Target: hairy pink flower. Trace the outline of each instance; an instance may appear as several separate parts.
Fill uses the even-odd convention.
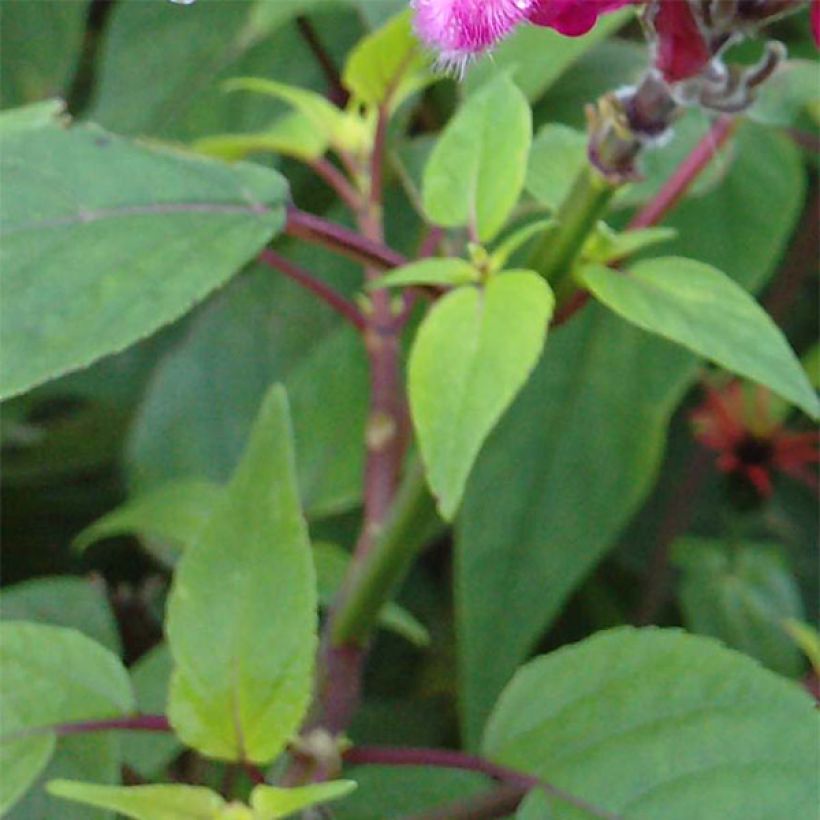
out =
[[[636,0],[410,0],[415,13],[415,30],[425,43],[439,52],[441,63],[461,69],[471,56],[489,49],[511,33],[520,24],[526,22],[555,29],[565,35],[576,36],[588,32],[601,14],[617,9]]]
[[[462,66],[471,55],[489,49],[506,36],[520,23],[526,19],[528,14],[536,4],[538,0],[411,0],[415,13],[415,25],[420,38],[427,44],[438,51],[443,64],[457,67]]]

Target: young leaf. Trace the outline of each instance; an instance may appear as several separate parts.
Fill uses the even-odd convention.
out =
[[[227,489],[226,495],[198,538],[179,562],[168,604],[167,633],[175,665],[168,714],[181,739],[204,754],[226,760],[248,760],[264,764],[275,758],[302,721],[311,693],[317,624],[315,579],[306,527],[300,508],[296,482],[291,430],[286,397],[282,387],[274,386],[263,401],[244,456]]]
[[[359,102],[367,105],[376,106],[388,104],[391,110],[395,109],[409,96],[423,87],[434,79],[427,69],[428,58],[424,53],[412,28],[411,11],[407,10],[389,21],[381,28],[364,38],[351,52],[343,73],[343,83]]]
[[[0,742],[0,812],[4,813],[18,800],[48,762],[54,747],[54,733],[48,728],[64,722],[120,716],[134,710],[133,696],[127,673],[118,659],[106,649],[73,629],[23,622],[5,622],[0,627],[0,712],[2,719]],[[35,735],[28,734],[32,730],[38,730]]]
[[[344,130],[343,113],[323,96],[315,92],[265,78],[246,77],[231,80],[225,84],[226,91],[245,91],[263,94],[286,103],[308,120],[316,131],[329,143]]]
[[[69,129],[45,128],[1,134],[0,170],[5,194],[2,198],[3,281],[0,396],[7,397],[124,348],[178,317],[237,272],[279,229],[284,221],[285,181],[275,172],[255,166],[228,166],[218,162],[132,143],[89,125]]]
[[[723,820],[745,820],[749,817],[810,817],[816,805],[817,737],[820,723],[811,698],[797,686],[764,669],[755,662],[712,641],[673,630],[622,628],[603,633],[524,665],[501,696],[487,726],[483,744],[485,753],[499,763],[538,776],[606,811],[625,817],[662,817],[666,820],[713,817]],[[578,809],[552,798],[556,818],[578,818]]]
[[[260,785],[254,788],[250,797],[250,804],[254,812],[254,820],[278,820],[315,805],[340,799],[356,789],[356,782],[348,780],[337,780],[323,783],[319,783],[296,788],[281,788],[265,785]]]
[[[772,670],[789,677],[797,677],[803,669],[801,654],[788,635],[783,620],[803,618],[803,608],[796,582],[776,549],[767,545],[733,545],[705,539],[684,538],[675,543],[673,557],[676,565],[683,570],[679,594],[685,625],[693,632],[718,638],[728,645],[757,659]]]
[[[218,820],[220,813],[227,805],[220,795],[206,787],[177,784],[146,785],[129,787],[105,786],[66,780],[53,780],[46,787],[50,794],[68,800],[113,811],[134,820]]]
[[[317,159],[325,153],[329,146],[329,136],[315,127],[310,119],[303,112],[295,111],[281,117],[263,132],[232,134],[220,134],[202,138],[193,143],[192,148],[202,154],[230,161],[242,160],[253,153],[273,153],[308,161]]]
[[[445,227],[472,226],[479,241],[489,241],[500,231],[518,200],[523,187],[532,136],[532,117],[529,105],[521,92],[507,75],[501,75],[467,100],[447,126],[435,147],[424,171],[423,186],[424,209],[432,222]]]
[[[554,303],[551,291],[542,278],[529,270],[498,274],[484,289],[464,287],[452,292],[436,303],[419,328],[410,356],[408,381],[411,410],[430,486],[437,497],[442,515],[450,520],[458,508],[470,470],[483,442],[525,382],[540,356]]]
[[[597,299],[631,323],[683,345],[694,352],[735,373],[762,384],[798,406],[814,418],[820,415],[820,404],[800,364],[782,333],[766,313],[746,291],[714,267],[688,259],[672,257],[639,262],[624,275],[602,266],[591,265],[582,269],[580,278]]]
[[[457,258],[432,258],[411,263],[396,269],[368,284],[368,290],[393,287],[403,287],[417,285],[436,285],[453,287],[477,282],[479,278],[477,270],[467,261]]]
[[[81,532],[74,540],[74,547],[82,552],[100,540],[128,534],[139,535],[146,543],[153,554],[165,563],[173,565],[183,547],[194,542],[224,494],[224,488],[217,483],[201,480],[192,479],[168,482],[135,497],[108,513]]]
[[[582,132],[561,124],[550,124],[541,128],[534,139],[528,163],[526,178],[526,191],[539,202],[552,210],[557,210],[569,194],[575,180],[587,162],[587,136]]]

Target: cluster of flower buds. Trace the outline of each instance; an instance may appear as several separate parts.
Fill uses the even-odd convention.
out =
[[[474,55],[490,49],[522,23],[548,27],[571,37],[588,32],[600,16],[629,5],[641,5],[652,57],[649,70],[637,86],[606,95],[588,111],[590,130],[590,157],[598,169],[615,184],[636,177],[636,160],[643,148],[665,136],[684,107],[694,105],[714,111],[732,113],[744,110],[753,102],[755,89],[773,73],[786,54],[782,44],[770,41],[760,62],[752,67],[727,66],[722,57],[731,45],[752,34],[762,26],[805,5],[805,0],[410,0],[415,12],[416,29],[421,39],[438,52],[441,63],[460,72]],[[820,0],[811,0],[814,37],[820,41]]]

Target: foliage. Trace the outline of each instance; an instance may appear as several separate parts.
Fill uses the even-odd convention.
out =
[[[9,817],[265,820],[301,815],[351,817],[689,818],[808,817],[817,792],[817,634],[806,605],[818,592],[813,544],[817,481],[816,317],[808,309],[816,226],[803,213],[816,163],[799,145],[817,141],[816,65],[798,16],[777,24],[796,55],[768,82],[734,65],[737,99],[697,68],[650,140],[633,120],[650,82],[676,83],[671,70],[646,74],[646,44],[629,8],[603,16],[586,36],[564,37],[565,23],[535,14],[519,29],[455,80],[438,71],[404,0],[235,0],[82,2],[2,0],[2,108],[0,118],[4,540],[7,584],[0,595],[0,812]],[[733,100],[742,113],[709,120]],[[647,16],[667,59],[665,31]]]

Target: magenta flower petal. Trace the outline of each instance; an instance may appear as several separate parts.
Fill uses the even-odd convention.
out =
[[[592,29],[600,16],[629,4],[635,0],[538,0],[529,16],[530,22],[536,25],[552,28],[567,36],[580,36]]]
[[[441,63],[461,68],[469,57],[490,48],[506,36],[520,23],[526,20],[537,0],[412,0],[412,6],[415,12],[415,28],[421,40],[439,52]]]

